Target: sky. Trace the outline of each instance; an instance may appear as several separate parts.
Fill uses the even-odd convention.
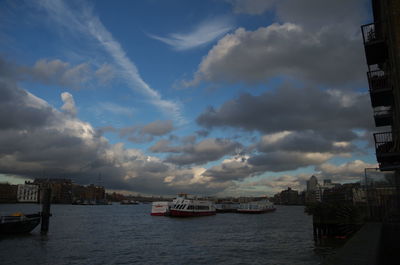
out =
[[[69,178],[79,184],[102,184],[109,190],[135,194],[170,195],[182,192],[200,195],[233,196],[247,196],[272,195],[288,187],[302,191],[311,175],[341,183],[360,181],[365,169],[377,167],[371,134],[375,131],[366,75],[366,66],[360,26],[373,20],[368,0],[214,0],[192,1],[176,0],[120,1],[0,0],[0,182],[19,183],[36,177]]]

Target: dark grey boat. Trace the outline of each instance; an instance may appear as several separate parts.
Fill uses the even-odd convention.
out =
[[[20,234],[27,233],[31,232],[40,222],[41,217],[40,213],[36,213],[38,214],[32,214],[16,216],[1,216],[0,219],[0,235]]]

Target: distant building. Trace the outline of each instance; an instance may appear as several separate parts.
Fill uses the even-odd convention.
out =
[[[323,181],[323,185],[326,186],[332,184],[332,183],[331,179],[324,179]]]
[[[318,180],[315,176],[313,174],[307,182],[307,188],[305,196],[305,203],[308,204],[314,203],[320,201],[321,201],[321,192],[319,188]]]
[[[17,202],[17,185],[13,185],[6,183],[0,183],[0,203],[13,203]]]
[[[107,198],[106,199],[113,202],[119,202],[123,200],[125,200],[126,196],[125,195],[114,192],[110,194],[107,193],[106,196]]]
[[[318,188],[318,181],[317,179],[313,174],[307,182],[307,192],[314,191]]]
[[[39,187],[46,186],[50,186],[51,188],[51,202],[54,203],[67,204],[71,204],[72,202],[72,180],[70,179],[58,178],[48,178],[50,179],[42,178],[37,178],[33,181],[32,185],[33,184],[39,185]]]
[[[17,201],[20,202],[31,202],[35,203],[38,202],[39,194],[39,187],[38,185],[26,184],[19,184],[17,188]]]
[[[275,194],[273,198],[270,200],[277,204],[290,205],[299,205],[304,203],[302,197],[303,199],[304,195],[299,195],[299,192],[296,190],[292,190],[292,188],[288,187],[287,190],[284,190],[279,193]]]
[[[75,184],[73,184],[72,189],[72,199],[73,203],[84,203],[82,202],[91,203],[102,202],[106,200],[106,195],[104,187],[91,184],[87,186],[83,186]],[[119,201],[123,200],[122,196]]]
[[[352,183],[348,184],[338,185],[331,188],[328,188],[324,189],[322,197],[322,201],[328,203],[344,203],[353,204],[353,190],[358,187],[360,187],[360,183]]]

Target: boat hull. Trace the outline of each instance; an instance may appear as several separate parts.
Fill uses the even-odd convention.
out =
[[[214,215],[217,213],[214,211],[184,211],[174,210],[170,210],[170,216],[177,217],[192,217],[205,216],[209,216]]]
[[[166,212],[164,213],[158,212],[160,213],[151,213],[151,216],[167,216],[170,214]]]
[[[216,212],[219,213],[236,213],[237,211],[237,209],[216,209]]]
[[[0,234],[10,235],[11,234],[19,234],[30,233],[40,222],[40,214],[34,214],[30,215],[26,215],[25,218],[8,218],[0,223]]]

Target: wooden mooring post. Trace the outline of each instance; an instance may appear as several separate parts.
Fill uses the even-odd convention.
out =
[[[42,190],[43,194],[42,195],[42,203],[41,222],[41,234],[47,234],[49,227],[49,219],[51,215],[50,211],[51,199],[51,188],[49,187],[44,187]]]

